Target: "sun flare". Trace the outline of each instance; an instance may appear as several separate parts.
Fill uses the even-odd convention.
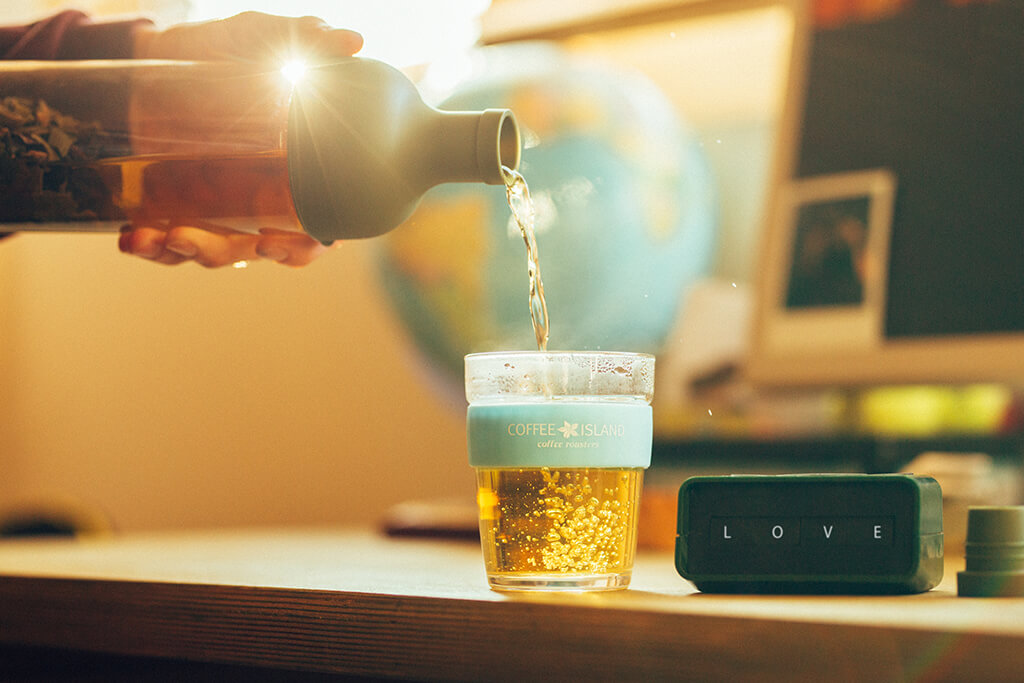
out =
[[[306,62],[300,59],[294,59],[287,62],[281,69],[281,73],[294,85],[302,80],[307,70],[307,66]]]

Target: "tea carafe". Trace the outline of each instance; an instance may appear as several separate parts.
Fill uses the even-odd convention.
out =
[[[322,242],[379,235],[404,222],[428,188],[446,182],[504,183],[503,168],[518,167],[521,137],[513,114],[505,109],[465,112],[443,112],[424,104],[415,86],[400,71],[375,60],[353,57],[309,68],[297,78],[236,63],[123,60],[68,62],[9,62],[0,64],[0,230],[115,231],[126,223],[164,227],[188,225],[223,231],[255,232],[266,228],[305,232]]]

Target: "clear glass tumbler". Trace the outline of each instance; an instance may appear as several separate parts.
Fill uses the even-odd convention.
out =
[[[502,590],[610,590],[628,587],[635,557],[638,508],[643,472],[650,462],[652,435],[651,401],[654,383],[654,357],[646,354],[592,351],[534,352],[475,353],[466,357],[469,460],[477,473],[481,539],[488,581],[492,588]]]

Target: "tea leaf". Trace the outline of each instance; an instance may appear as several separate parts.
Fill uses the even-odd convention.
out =
[[[76,142],[76,138],[72,135],[66,132],[62,128],[52,127],[46,142],[58,153],[61,158],[67,157],[69,151],[72,145]]]

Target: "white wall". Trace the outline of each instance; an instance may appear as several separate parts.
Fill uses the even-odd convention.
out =
[[[205,270],[197,266],[161,267],[117,252],[115,235],[24,234],[0,242],[0,511],[20,502],[70,499],[86,508],[105,512],[119,529],[139,529],[279,523],[373,522],[392,503],[411,498],[459,495],[471,502],[474,492],[464,446],[464,409],[453,393],[435,392],[416,368],[416,354],[381,297],[368,257],[369,243],[345,244],[303,270],[256,262],[246,269]]]

